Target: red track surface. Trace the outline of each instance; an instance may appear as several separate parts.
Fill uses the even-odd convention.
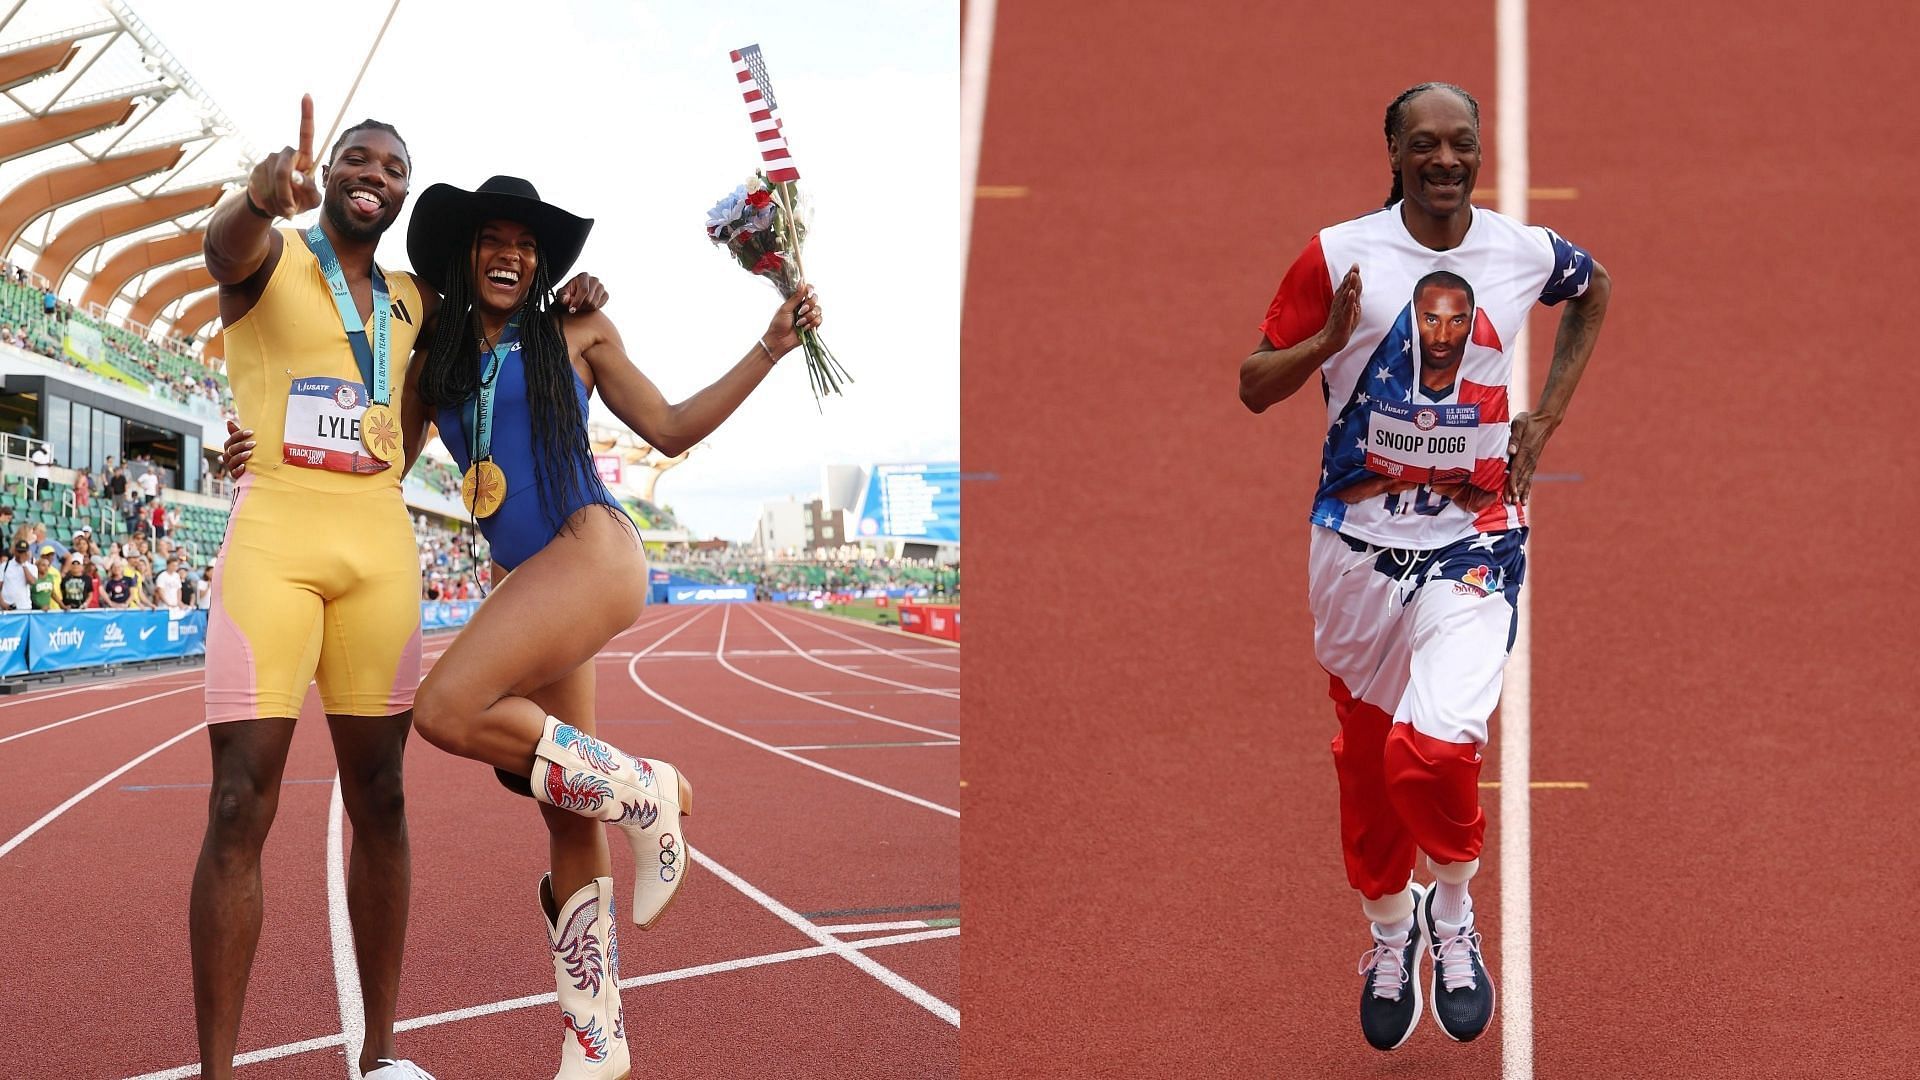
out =
[[[959,819],[800,763],[804,758],[938,806],[957,808],[957,751],[949,746],[872,746],[958,739],[959,651],[939,643],[783,608],[654,608],[599,659],[599,725],[615,744],[682,764],[701,792],[689,839],[702,858],[668,916],[651,932],[622,927],[623,978],[817,947],[817,942],[724,880],[709,859],[819,927],[960,917]],[[102,776],[182,732],[192,733],[81,800],[0,858],[1,1077],[119,1077],[175,1068],[196,1061],[186,934],[186,893],[204,822],[208,772],[198,670],[0,699],[0,738],[172,689],[176,693],[0,743],[9,782],[0,803],[0,846]],[[550,1076],[559,1045],[551,1003],[469,1018],[437,1015],[553,991],[533,889],[544,869],[545,839],[531,806],[501,789],[486,769],[416,743],[408,755],[407,783],[414,862],[413,911],[400,1002],[402,1052],[441,1076]],[[821,954],[628,988],[623,994],[637,1075],[735,1077],[952,1075],[959,1057],[957,1028],[845,959]],[[334,765],[323,719],[310,699],[290,755],[279,812],[263,858],[268,909],[240,1036],[242,1055],[341,1032],[327,902],[327,826]],[[958,1006],[958,928],[919,940],[871,947],[865,955],[947,1006]],[[343,1052],[333,1044],[242,1067],[249,1077],[347,1076]],[[632,858],[615,842],[615,879],[627,889]],[[773,753],[709,725],[776,747],[845,746]],[[729,672],[716,656],[725,629],[725,661],[768,686]],[[842,932],[848,942],[912,931]]]
[[[1502,1069],[1499,1031],[1465,1047],[1424,1026],[1393,1056],[1368,1050],[1357,1031],[1355,959],[1369,943],[1340,868],[1325,679],[1313,662],[1304,596],[1308,507],[1323,416],[1312,393],[1255,418],[1235,400],[1235,373],[1281,274],[1314,230],[1377,206],[1388,184],[1380,114],[1403,85],[1448,78],[1479,93],[1491,148],[1480,200],[1494,193],[1497,158],[1492,5],[1431,11],[1398,4],[1294,5],[1219,1],[1162,8],[1048,4],[1000,5],[979,183],[1029,187],[1028,196],[977,203],[963,339],[969,474],[968,506],[973,591],[966,762],[968,829],[967,1063],[969,1076],[1495,1077]],[[1543,465],[1532,548],[1534,778],[1592,785],[1533,793],[1534,1070],[1537,1077],[1908,1076],[1919,1025],[1902,989],[1915,957],[1910,899],[1916,814],[1915,578],[1902,567],[1919,519],[1916,434],[1903,405],[1918,250],[1910,222],[1914,140],[1892,130],[1915,95],[1909,4],[1532,4],[1532,184],[1577,189],[1573,201],[1535,201],[1530,216],[1590,248],[1615,276],[1615,300],[1593,365]],[[1475,891],[1497,967],[1499,819]],[[1535,388],[1549,358],[1553,315],[1534,325]],[[1499,776],[1499,728],[1484,777]]]

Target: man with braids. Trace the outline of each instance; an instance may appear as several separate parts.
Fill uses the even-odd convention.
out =
[[[471,192],[440,183],[421,196],[409,227],[409,256],[420,275],[445,293],[445,307],[424,360],[409,374],[464,475],[463,497],[490,543],[499,584],[421,684],[414,721],[423,737],[440,748],[493,766],[507,787],[537,799],[548,832],[551,870],[539,883],[563,1028],[560,1078],[625,1077],[631,1064],[618,991],[617,905],[603,822],[623,829],[637,863],[630,918],[649,928],[678,891],[689,868],[680,818],[691,811],[691,784],[665,761],[633,756],[594,737],[594,655],[637,618],[645,602],[648,578],[637,528],[595,474],[586,428],[589,395],[597,389],[613,414],[664,455],[677,456],[718,428],[822,314],[810,287],[782,303],[766,330],[718,380],[678,404],[670,403],[629,358],[617,330],[601,312],[570,316],[545,302],[550,283],[577,259],[592,223],[542,201],[526,180],[496,175]]]
[[[1484,965],[1469,884],[1478,867],[1485,825],[1477,784],[1490,714],[1498,699],[1525,567],[1526,503],[1541,450],[1562,419],[1593,350],[1612,289],[1606,271],[1584,251],[1552,233],[1470,204],[1482,157],[1477,102],[1455,85],[1423,82],[1399,95],[1386,110],[1385,135],[1394,181],[1384,209],[1322,230],[1286,272],[1262,325],[1263,340],[1240,365],[1240,399],[1256,414],[1291,396],[1318,372],[1329,425],[1311,519],[1309,586],[1317,659],[1328,672],[1339,730],[1332,741],[1346,870],[1372,931],[1373,946],[1362,958],[1361,1026],[1370,1045],[1391,1051],[1411,1036],[1421,1013],[1420,957],[1430,953],[1434,967],[1425,989],[1441,1031],[1459,1042],[1480,1036],[1492,1018],[1496,993]],[[1545,385],[1534,411],[1509,414],[1509,350],[1534,302],[1566,304]],[[1413,881],[1420,853],[1435,878],[1430,888]]]
[[[405,144],[392,126],[368,119],[344,131],[323,167],[325,199],[314,177],[312,102],[303,97],[299,141],[257,164],[243,189],[215,209],[204,246],[207,269],[217,283],[234,401],[244,426],[229,444],[263,433],[268,454],[240,481],[212,591],[205,701],[213,763],[208,825],[193,880],[190,921],[195,1007],[203,1076],[229,1078],[247,981],[262,919],[261,849],[273,818],[293,728],[310,682],[317,682],[337,757],[343,801],[355,831],[346,891],[366,1012],[359,1066],[371,1080],[427,1076],[415,1064],[394,1057],[393,1026],[410,888],[410,865],[402,789],[402,757],[420,665],[417,551],[400,489],[402,424],[425,424],[419,404],[403,392],[416,337],[425,338],[439,299],[406,274],[376,268],[374,250],[406,200],[412,164]],[[604,293],[586,276],[568,285],[565,302],[597,306]],[[272,229],[272,222],[324,206],[319,223],[305,232]]]

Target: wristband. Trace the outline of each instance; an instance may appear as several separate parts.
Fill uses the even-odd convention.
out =
[[[252,199],[249,191],[243,188],[243,197],[249,210],[257,216],[269,221],[274,220],[274,215],[258,206]]]
[[[756,342],[767,354],[770,364],[777,364],[778,358],[772,353],[771,348],[764,342],[764,334]]]

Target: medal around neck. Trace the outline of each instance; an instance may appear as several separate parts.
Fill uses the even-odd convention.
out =
[[[402,460],[403,442],[398,422],[393,410],[387,405],[371,404],[361,418],[360,429],[362,443],[370,455],[390,465],[397,464]]]
[[[469,467],[463,477],[461,493],[463,503],[468,511],[477,518],[486,518],[496,512],[504,501],[506,493],[506,481],[503,471],[490,460],[479,460]]]
[[[370,345],[366,328],[360,317],[336,255],[321,226],[316,224],[303,235],[306,243],[315,256],[333,298],[371,402],[360,421],[360,440],[370,456],[391,466],[402,461],[404,446],[398,421],[390,405],[390,306],[384,275],[375,264],[372,271],[372,302],[373,340]]]
[[[474,518],[485,518],[496,512],[506,497],[506,478],[504,472],[490,460],[491,436],[495,383],[501,365],[518,339],[518,318],[517,314],[503,330],[496,345],[483,351],[483,366],[478,391],[468,403],[462,419],[467,433],[470,465],[462,479],[462,501]]]

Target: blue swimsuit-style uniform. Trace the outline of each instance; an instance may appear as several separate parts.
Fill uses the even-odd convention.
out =
[[[494,561],[510,571],[543,549],[565,524],[566,518],[586,505],[604,504],[624,514],[624,510],[599,478],[591,460],[583,456],[577,463],[581,483],[562,503],[559,519],[551,519],[542,511],[534,453],[532,423],[520,342],[513,329],[505,332],[512,339],[509,353],[497,370],[491,436],[491,459],[506,477],[506,499],[494,513],[477,521],[489,543]],[[468,405],[438,408],[435,419],[443,441],[463,473],[472,465],[472,437],[468,427]],[[582,418],[588,415],[589,391],[569,365]]]

